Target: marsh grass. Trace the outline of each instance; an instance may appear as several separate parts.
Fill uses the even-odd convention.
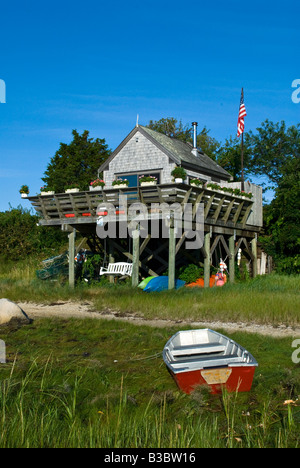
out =
[[[121,288],[102,288],[99,295],[95,289],[90,292],[98,309],[108,307],[125,312],[138,313],[148,319],[154,318],[180,320],[207,320],[240,321],[275,324],[287,324],[292,326],[300,323],[300,277],[282,277],[278,275],[272,275],[267,277],[260,277],[243,283],[229,284],[222,288],[215,288],[206,290],[198,288],[192,290],[185,288],[175,291],[170,291],[158,293],[148,293],[138,290],[133,290],[125,287]]]
[[[237,333],[229,335],[252,352],[260,364],[255,376],[252,391],[246,394],[235,394],[211,395],[206,388],[196,390],[191,396],[180,393],[165,367],[161,355],[164,344],[179,328],[156,329],[117,322],[85,320],[40,319],[27,326],[8,325],[0,328],[0,337],[6,341],[8,363],[0,366],[0,447],[103,447],[138,448],[142,447],[161,448],[228,447],[299,447],[300,406],[284,405],[284,401],[291,399],[297,403],[300,392],[300,368],[291,362],[291,344],[289,339],[275,339],[244,333]]]
[[[130,286],[130,281],[117,284],[97,285],[78,284],[75,290],[71,290],[66,282],[62,280],[52,281],[37,280],[35,276],[38,260],[30,259],[25,259],[15,264],[0,263],[0,296],[8,298],[15,301],[48,302],[59,300],[88,300],[94,303],[97,310],[113,309],[122,313],[132,313],[148,319],[162,319],[202,321],[211,321],[216,320],[229,321],[255,322],[261,324],[285,325],[296,326],[300,324],[300,280],[299,276],[268,275],[254,279],[234,284],[227,284],[222,288],[205,289],[197,288],[182,288],[176,291],[169,291],[157,293],[146,293],[138,288],[134,289]]]

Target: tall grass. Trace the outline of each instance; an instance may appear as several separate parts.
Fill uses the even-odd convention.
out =
[[[25,301],[40,302],[60,300],[88,300],[94,303],[97,310],[101,311],[111,309],[125,313],[133,313],[148,319],[164,319],[200,321],[211,321],[215,320],[230,321],[255,322],[259,324],[270,323],[274,325],[282,324],[296,326],[300,324],[300,276],[269,275],[234,284],[228,284],[221,288],[214,288],[205,290],[200,288],[182,288],[176,291],[169,291],[157,293],[146,293],[137,288],[131,288],[130,281],[126,283],[102,285],[94,285],[78,284],[75,290],[71,290],[66,282],[60,281],[43,281],[35,279],[35,271],[38,264],[36,260],[23,260],[16,265],[0,263],[0,297],[5,297],[17,301]]]
[[[291,344],[289,339],[275,339],[242,333],[230,335],[254,354],[260,365],[256,373],[251,393],[212,395],[205,389],[198,389],[191,395],[185,395],[179,391],[166,369],[160,354],[166,341],[179,328],[161,329],[142,327],[111,321],[40,319],[25,327],[17,328],[13,325],[0,328],[0,335],[7,343],[7,364],[0,365],[0,447],[95,447],[144,448],[247,447],[299,447],[300,408],[297,400],[300,394],[300,381],[298,368],[291,360]],[[284,405],[285,401],[291,399],[295,404]]]
[[[95,289],[90,292],[98,309],[108,307],[125,312],[138,313],[148,319],[156,318],[165,319],[201,321],[210,320],[256,322],[262,324],[266,323],[295,325],[300,324],[300,277],[284,277],[277,275],[272,275],[267,277],[259,277],[254,280],[236,284],[228,284],[222,288],[215,288],[206,290],[198,288],[191,290],[187,288],[182,288],[176,291],[155,293],[148,293],[138,290],[130,290],[126,288],[102,288],[99,295]]]
[[[147,405],[139,409],[133,407],[123,386],[123,378],[121,384],[118,405],[107,404],[101,411],[82,409],[81,390],[83,376],[75,378],[71,389],[64,394],[45,386],[45,378],[51,379],[51,366],[42,368],[35,360],[22,379],[18,380],[12,371],[7,380],[1,382],[0,399],[0,448],[36,447],[129,448],[211,448],[236,447],[255,448],[274,447],[278,448],[299,447],[299,437],[296,432],[299,427],[299,419],[294,408],[289,406],[285,414],[271,412],[267,403],[262,411],[251,417],[241,411],[238,394],[230,395],[224,393],[220,400],[220,406],[224,409],[218,414],[203,415],[203,408],[195,406],[191,410],[191,404],[186,404],[186,415],[173,416],[165,394],[161,402],[154,404],[152,396]]]

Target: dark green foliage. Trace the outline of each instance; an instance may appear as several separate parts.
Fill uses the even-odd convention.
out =
[[[13,260],[18,260],[23,259],[27,256],[32,255],[37,255],[43,252],[53,252],[60,248],[66,241],[66,234],[62,233],[59,228],[51,227],[43,227],[37,226],[39,218],[31,214],[30,211],[20,207],[16,208],[12,208],[8,211],[4,212],[0,212],[0,235],[1,257]]]
[[[275,192],[275,197],[271,203],[265,210],[266,235],[261,241],[268,253],[274,256],[279,272],[288,273],[300,273],[300,161],[298,157],[288,160],[282,170],[282,177]]]
[[[178,139],[186,142],[192,140],[192,128],[187,125],[183,126],[182,122],[181,120],[178,124],[178,120],[174,118],[161,118],[160,120],[156,121],[151,120],[147,126],[148,127],[153,130],[164,134],[169,137]]]
[[[150,121],[147,127],[153,130],[164,134],[169,137],[178,139],[182,141],[192,143],[193,141],[193,133],[191,125],[187,124],[183,126],[182,121],[178,121],[177,119],[169,117],[170,118],[163,118],[157,121]],[[198,148],[206,154],[213,159],[216,159],[216,153],[220,146],[219,142],[209,135],[210,130],[209,130],[204,126],[202,130],[198,132],[197,141]]]
[[[190,265],[183,267],[181,267],[178,274],[178,278],[187,283],[187,284],[192,283],[196,281],[204,275],[204,271],[203,268],[198,266],[194,264],[190,264]]]
[[[287,128],[284,121],[276,123],[267,120],[257,129],[257,133],[249,132],[246,136],[246,141],[250,154],[250,158],[248,164],[248,170],[252,175],[265,176],[269,179],[271,185],[276,188],[286,172],[286,168],[290,161],[294,159],[299,159],[300,137],[300,124]]]
[[[95,139],[89,138],[89,131],[84,131],[81,136],[76,130],[73,130],[73,141],[69,144],[61,143],[59,149],[51,159],[44,176],[42,180],[57,193],[63,193],[65,188],[77,182],[81,190],[88,190],[89,185],[97,176],[98,170],[101,165],[109,156],[111,152],[104,139]]]

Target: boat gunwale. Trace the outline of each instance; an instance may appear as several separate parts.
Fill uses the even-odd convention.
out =
[[[257,367],[258,363],[251,353],[246,349],[230,338],[216,331],[206,328],[207,329],[186,330],[178,332],[169,339],[163,350],[163,359],[169,370],[175,374],[179,373],[190,372],[206,369],[214,369],[222,367]],[[234,353],[221,355],[217,353],[208,357],[208,353],[204,354],[200,357],[200,352],[198,358],[193,358],[192,355],[187,355],[187,360],[183,360],[184,355],[179,357],[179,359],[172,355],[172,351],[176,348],[170,349],[171,344],[177,336],[183,333],[194,332],[211,332],[219,337],[224,339],[233,345],[235,345],[241,350],[241,357]],[[214,361],[215,359],[215,365],[209,365],[209,360]],[[190,346],[190,350],[192,347],[196,348],[197,344]],[[222,363],[222,360],[226,361],[228,358],[228,363]],[[247,361],[243,360],[245,355],[247,356]],[[203,343],[203,346],[211,343]],[[182,347],[176,346],[177,350]],[[197,362],[199,362],[199,366],[196,366]]]

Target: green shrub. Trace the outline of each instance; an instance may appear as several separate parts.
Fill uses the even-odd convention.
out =
[[[183,267],[179,270],[179,273],[178,278],[187,283],[192,283],[194,282],[201,277],[203,277],[204,272],[203,268],[198,266],[194,264],[190,264],[190,265]]]

